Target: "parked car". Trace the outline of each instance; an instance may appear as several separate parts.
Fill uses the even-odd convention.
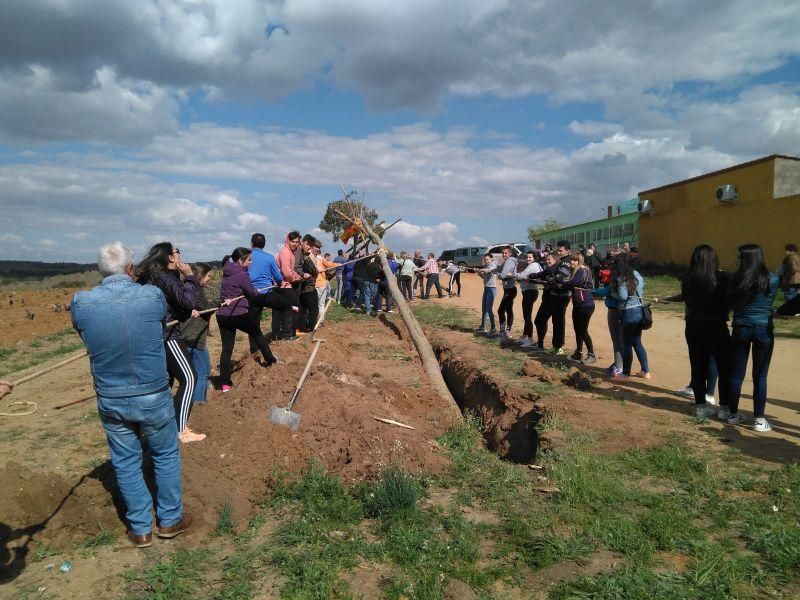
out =
[[[502,243],[494,245],[489,248],[488,253],[491,253],[498,266],[502,265],[504,261],[502,254],[503,247],[507,246],[511,246],[513,257],[517,258],[529,252],[533,252],[534,250],[528,242],[514,243],[511,242],[507,243]]]
[[[483,246],[479,246],[477,247],[469,247],[459,248],[455,250],[454,262],[457,264],[462,272],[466,271],[469,269],[479,268],[483,266],[483,257],[487,250],[487,247]]]
[[[444,262],[453,261],[455,257],[456,250],[444,250],[436,261],[440,262]]]

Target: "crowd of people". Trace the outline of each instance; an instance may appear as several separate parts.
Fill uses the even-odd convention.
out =
[[[604,260],[597,258],[593,244],[572,252],[568,241],[558,241],[555,252],[548,246],[541,252],[530,252],[517,260],[510,245],[502,249],[503,262],[499,266],[491,253],[484,256],[484,266],[476,271],[483,281],[480,325],[475,332],[510,341],[518,283],[522,293],[523,333],[515,342],[535,353],[565,356],[566,313],[571,300],[571,318],[577,346],[570,358],[588,365],[597,361],[589,329],[597,298],[603,298],[607,311],[607,325],[613,351],[613,361],[606,370],[612,381],[625,383],[631,376],[651,379],[648,355],[642,340],[643,332],[653,324],[644,296],[645,278],[637,269],[638,253],[627,245],[608,253]],[[772,429],[765,417],[767,375],[774,345],[773,315],[800,315],[800,259],[796,245],[785,246],[785,257],[775,273],[771,273],[765,263],[762,248],[748,243],[738,248],[738,268],[732,274],[720,270],[717,252],[708,245],[697,246],[691,257],[689,270],[683,278],[681,294],[663,300],[685,303],[686,338],[691,366],[691,383],[677,393],[693,398],[695,415],[706,417],[714,415],[731,425],[743,423],[744,418],[738,410],[741,389],[750,355],[753,363],[754,430],[761,433]],[[502,285],[503,295],[497,310],[497,329],[493,307],[498,285]],[[780,287],[787,302],[774,311],[772,307]],[[545,339],[550,322],[552,326],[551,348],[545,348]],[[541,302],[533,320],[533,308],[541,286]],[[719,384],[719,405],[715,406],[714,387]],[[641,369],[632,375],[634,354]],[[732,327],[727,327],[732,312]]]
[[[125,504],[129,538],[137,548],[153,544],[152,499],[142,473],[143,448],[147,448],[155,470],[157,535],[162,538],[172,538],[188,530],[193,517],[183,510],[179,443],[201,442],[207,436],[189,427],[192,405],[206,401],[211,363],[206,341],[211,313],[216,313],[222,347],[219,359],[220,388],[223,393],[231,390],[231,361],[237,330],[248,334],[251,352],[265,369],[276,363],[269,342],[294,341],[317,325],[318,316],[331,290],[329,279],[340,277],[348,263],[340,253],[332,262],[327,255],[320,256],[321,242],[312,236],[291,231],[276,256],[265,251],[265,235],[258,233],[252,235],[250,247],[237,247],[223,259],[219,298],[206,297],[215,272],[206,262],[184,263],[179,248],[167,241],[154,245],[137,265],[131,251],[118,242],[105,245],[98,252],[98,267],[104,279],[95,289],[75,293],[70,307],[72,322],[89,354],[100,419],[105,431],[113,465]],[[261,315],[264,308],[272,309],[272,330],[269,338],[261,331]],[[0,396],[10,392],[13,384],[0,380]]]
[[[220,389],[224,394],[233,387],[231,361],[237,330],[248,334],[250,351],[265,369],[277,362],[269,343],[293,341],[314,329],[329,294],[345,306],[362,307],[367,315],[393,310],[389,283],[377,257],[362,252],[348,259],[340,249],[334,259],[321,254],[321,241],[292,230],[275,256],[265,251],[265,235],[254,233],[249,247],[236,247],[223,261],[219,298],[206,296],[215,271],[206,263],[185,264],[180,249],[167,241],[154,245],[137,265],[131,251],[118,242],[105,245],[98,251],[98,266],[104,278],[95,289],[76,293],[70,307],[72,322],[88,350],[99,412],[125,507],[129,538],[139,548],[153,544],[152,499],[142,473],[143,448],[147,448],[155,471],[157,536],[173,538],[189,529],[193,517],[183,510],[179,443],[201,442],[206,436],[189,428],[192,404],[205,402],[212,362],[205,342],[212,313],[216,313],[222,347],[219,359]],[[642,332],[648,327],[644,298],[645,279],[637,269],[636,249],[624,247],[599,261],[592,246],[574,252],[564,240],[554,250],[515,259],[510,246],[504,247],[502,266],[486,253],[483,268],[476,270],[483,282],[480,333],[510,340],[518,287],[522,294],[523,332],[517,343],[534,351],[564,357],[566,314],[570,301],[577,348],[570,358],[588,365],[597,361],[589,328],[597,297],[605,300],[615,361],[607,369],[613,380],[623,382],[631,376],[634,353],[640,363],[639,377],[651,378]],[[772,429],[765,417],[767,375],[774,345],[772,304],[780,287],[788,302],[777,311],[781,314],[800,314],[800,262],[796,246],[787,245],[785,258],[776,274],[768,271],[761,247],[750,244],[738,248],[738,269],[731,274],[720,270],[717,252],[707,244],[695,248],[679,295],[669,299],[686,304],[686,333],[691,369],[690,387],[698,417],[717,416],[731,425],[744,422],[737,406],[750,354],[753,362],[755,432]],[[448,295],[461,295],[460,268],[405,251],[387,256],[390,271],[406,300],[430,298],[433,287],[442,298],[441,273],[449,274]],[[260,330],[263,308],[272,309],[272,329],[268,337]],[[493,308],[498,284],[504,289],[495,320]],[[11,392],[12,383],[0,379],[0,397]],[[552,322],[551,349],[545,349],[545,337]],[[714,406],[714,383],[719,382],[719,407]],[[732,311],[732,333],[726,324]],[[535,318],[532,308],[541,299]]]

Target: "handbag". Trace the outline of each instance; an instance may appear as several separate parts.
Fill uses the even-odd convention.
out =
[[[651,304],[642,304],[642,318],[641,325],[643,330],[647,330],[651,328],[653,324],[653,317],[651,308]]]

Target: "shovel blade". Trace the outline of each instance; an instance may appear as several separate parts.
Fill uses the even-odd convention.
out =
[[[297,430],[300,424],[302,417],[301,415],[292,411],[285,407],[271,406],[269,417],[272,423],[288,427],[293,433]]]

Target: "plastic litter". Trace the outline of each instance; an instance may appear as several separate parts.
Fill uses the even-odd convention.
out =
[[[60,566],[60,570],[62,573],[66,573],[71,572],[73,567],[71,562],[67,560],[64,560]]]

